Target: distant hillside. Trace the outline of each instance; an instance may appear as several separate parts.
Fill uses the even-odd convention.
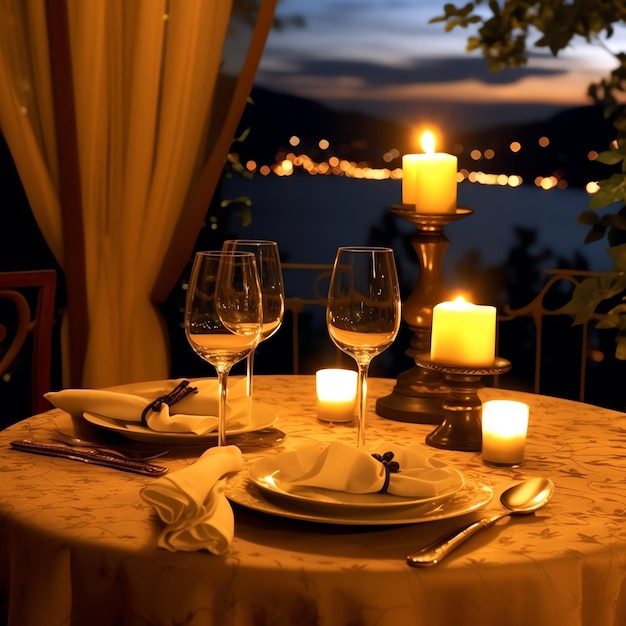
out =
[[[244,143],[236,146],[240,154],[265,162],[273,162],[277,151],[295,149],[289,145],[289,138],[295,135],[300,138],[300,144],[296,150],[313,156],[327,154],[316,147],[323,137],[331,142],[330,153],[355,160],[382,161],[381,154],[393,147],[406,146],[410,131],[407,126],[361,113],[351,113],[335,111],[319,103],[310,100],[255,87],[251,94],[252,104],[248,105],[242,117],[240,128],[250,128],[250,134]]]
[[[483,159],[474,163],[475,167],[491,172],[517,173],[527,182],[531,182],[537,176],[547,176],[557,173],[565,179],[570,186],[583,186],[590,181],[609,177],[612,170],[605,165],[589,161],[589,152],[608,150],[611,142],[615,138],[616,132],[611,123],[605,119],[601,107],[589,106],[567,110],[543,121],[533,123],[498,127],[482,132],[467,134],[457,138],[466,148],[460,161],[466,167],[473,163],[469,156],[469,151],[474,148],[481,150],[492,148],[496,156],[490,161]],[[512,141],[520,142],[523,148],[518,152],[511,152],[510,147]],[[542,147],[538,141],[545,136],[549,141],[548,146]]]
[[[358,162],[365,161],[376,167],[397,167],[401,166],[400,157],[391,163],[383,162],[382,155],[394,147],[402,154],[415,151],[411,129],[408,125],[397,123],[365,114],[333,110],[317,102],[260,88],[254,88],[251,95],[254,104],[247,105],[239,129],[250,128],[250,134],[244,142],[233,147],[245,159],[254,159],[260,163],[273,163],[281,151],[293,151],[307,154],[315,159],[324,159],[332,154]],[[611,123],[605,119],[599,107],[590,106],[572,109],[546,120],[533,123],[498,127],[448,138],[449,145],[440,147],[446,151],[455,151],[455,146],[462,145],[463,149],[459,156],[459,168],[477,169],[490,173],[519,174],[527,183],[537,176],[548,176],[557,172],[573,186],[583,186],[590,180],[608,177],[611,171],[604,165],[591,163],[587,156],[590,151],[606,150],[615,133]],[[483,151],[489,148],[496,152],[492,159],[473,160],[470,156],[471,149]],[[331,147],[324,152],[318,148],[319,139],[328,139]],[[515,154],[509,147],[513,141],[521,142],[523,148]],[[300,144],[294,148],[288,144],[293,135],[299,136]],[[546,148],[538,145],[541,137],[549,137],[549,144]]]

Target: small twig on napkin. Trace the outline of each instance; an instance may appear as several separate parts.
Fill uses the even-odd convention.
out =
[[[147,426],[147,416],[150,411],[160,412],[164,404],[170,407],[177,403],[190,394],[199,392],[197,387],[189,387],[190,383],[188,380],[184,380],[170,392],[157,398],[147,405],[143,411],[141,417],[141,423]]]

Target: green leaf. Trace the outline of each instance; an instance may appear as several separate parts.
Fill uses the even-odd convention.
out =
[[[585,211],[579,215],[576,220],[578,223],[586,225],[594,225],[599,222],[599,218],[596,212],[590,211]]]
[[[245,227],[249,226],[252,222],[252,213],[249,206],[240,206],[235,213],[241,225]]]
[[[605,225],[622,230],[626,230],[626,218],[624,215],[616,214],[610,214],[603,216],[602,221]]]
[[[249,128],[244,129],[238,137],[235,137],[234,142],[238,142],[240,143],[245,141],[249,134],[251,130],[250,126]]]
[[[626,360],[626,337],[616,337],[616,350],[615,355],[617,359],[622,360]]]
[[[480,40],[476,37],[469,37],[467,40],[466,47],[466,51],[470,52],[481,47],[481,45]]]
[[[610,329],[619,328],[621,323],[621,319],[620,315],[616,314],[612,314],[606,313],[596,324],[596,328],[601,329]]]
[[[608,179],[603,180],[598,183],[600,189],[593,195],[589,204],[590,208],[602,208],[618,201],[623,201],[626,195],[626,177],[622,174],[615,173]]]
[[[600,223],[596,223],[590,230],[587,234],[584,241],[585,244],[593,243],[602,239],[606,232],[606,227]]]
[[[228,199],[223,199],[220,203],[221,208],[228,208],[232,206],[238,207],[239,206],[243,206],[248,207],[252,206],[252,202],[250,198],[246,196],[237,196],[239,197]]]
[[[617,150],[610,150],[602,152],[597,156],[595,160],[601,163],[608,165],[612,165],[617,164],[623,161],[626,156],[625,154]]]
[[[574,317],[573,325],[578,325],[586,322],[590,320],[600,302],[618,295],[626,289],[626,277],[622,275],[616,276],[612,276],[590,277],[585,279],[578,284],[573,291],[571,300],[563,307],[562,312]]]
[[[612,258],[614,265],[615,271],[626,272],[626,244],[621,244],[616,246],[613,246],[607,249],[608,255]]]

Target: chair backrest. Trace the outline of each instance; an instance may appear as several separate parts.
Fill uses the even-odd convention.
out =
[[[590,322],[571,329],[572,319],[562,311],[574,288],[583,279],[590,276],[607,276],[606,272],[594,272],[579,270],[544,270],[547,278],[539,292],[530,302],[518,308],[504,306],[498,317],[498,355],[511,360],[513,366],[510,372],[499,377],[494,377],[490,384],[503,387],[511,386],[538,393],[546,393],[586,401],[587,379],[587,367],[594,352],[590,345]],[[311,350],[324,351],[325,366],[348,366],[352,364],[337,348],[325,346],[326,331],[324,311],[332,268],[330,264],[283,263],[285,282],[285,309],[291,319],[291,344],[293,364],[292,370],[295,374],[321,365],[319,355],[312,355]],[[566,388],[562,394],[559,385]],[[601,314],[596,314],[593,319],[598,319]],[[558,376],[563,382],[556,381]],[[520,387],[519,373],[522,379]]]
[[[522,362],[513,364],[533,371],[532,392],[537,393],[543,392],[547,379],[556,379],[558,375],[563,378],[562,388],[567,390],[567,396],[573,399],[575,394],[571,392],[577,389],[577,399],[584,402],[586,398],[587,376],[587,366],[593,351],[590,346],[590,335],[591,321],[601,318],[601,314],[595,314],[590,321],[572,328],[572,318],[563,312],[573,290],[584,278],[608,276],[612,273],[567,269],[548,269],[543,272],[548,277],[540,290],[534,298],[524,306],[514,309],[507,305],[499,316],[499,345],[506,330],[505,325],[525,319],[530,322],[532,330],[509,333],[509,347],[514,344],[530,358],[521,357]],[[496,385],[507,386],[506,378],[510,374],[505,374],[499,382],[496,378]],[[571,374],[576,374],[578,379],[576,385],[572,385]],[[564,395],[551,389],[548,393],[552,395]],[[550,348],[559,352],[556,356],[549,352]]]
[[[323,350],[330,355],[333,361],[332,365],[340,366],[344,361],[344,355],[332,343],[326,332],[325,317],[325,310],[329,283],[333,268],[333,264],[286,263],[282,263],[285,286],[285,309],[291,318],[292,371],[295,375],[301,373],[302,366],[301,349],[305,339],[314,340],[316,349]],[[306,320],[314,325],[314,332],[309,328],[301,329],[301,323],[304,311],[309,311],[316,319]],[[331,364],[318,361],[315,367],[324,366],[331,366]]]
[[[40,413],[52,407],[43,396],[50,388],[52,357],[52,335],[57,277],[55,270],[35,270],[30,271],[0,272],[0,301],[2,305],[3,316],[0,320],[0,376],[10,375],[11,369],[20,355],[22,355],[29,338],[32,342],[32,352],[28,361],[31,365],[31,377],[30,384],[32,413]]]

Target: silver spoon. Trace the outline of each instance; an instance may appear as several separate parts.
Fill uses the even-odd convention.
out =
[[[407,563],[414,567],[428,567],[436,565],[446,556],[483,528],[489,527],[499,520],[510,515],[527,514],[532,513],[547,503],[551,497],[555,486],[551,480],[541,477],[534,477],[517,484],[504,491],[500,497],[500,503],[507,510],[496,515],[479,520],[438,539],[415,554],[407,556]]]

